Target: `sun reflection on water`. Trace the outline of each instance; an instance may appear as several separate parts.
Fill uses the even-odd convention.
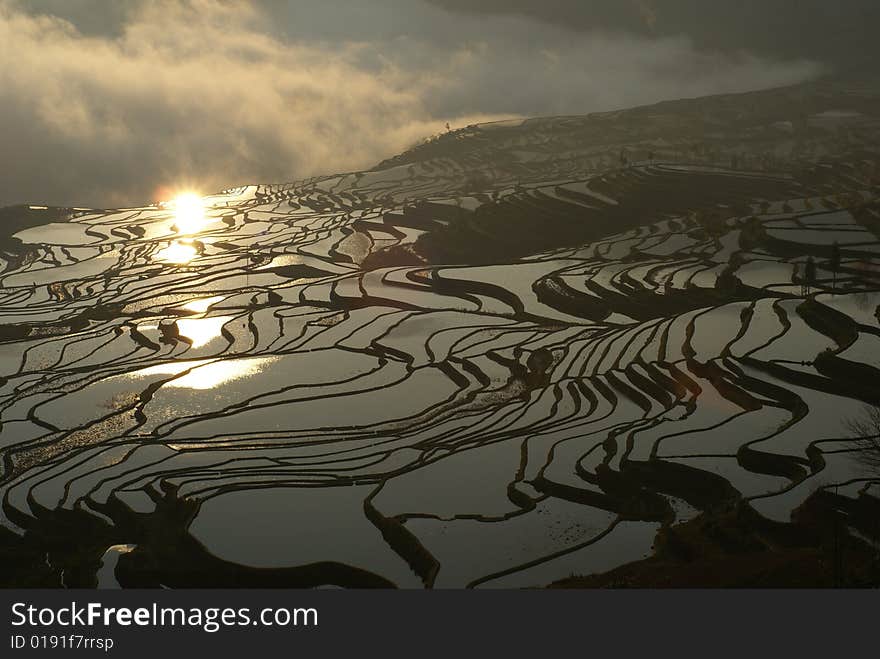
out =
[[[220,336],[223,325],[234,318],[234,316],[216,316],[218,317],[201,318],[181,319],[176,321],[180,335],[185,337],[191,340],[193,348],[197,348],[207,345],[211,340]]]
[[[178,264],[185,264],[190,262],[197,255],[198,251],[194,245],[178,241],[174,241],[165,248],[156,254],[156,258],[161,261]]]
[[[213,305],[225,299],[224,296],[214,296],[212,297],[202,298],[194,300],[185,304],[180,307],[181,309],[197,313],[205,313]]]
[[[212,362],[194,369],[189,373],[168,383],[170,387],[201,390],[212,389],[230,382],[259,374],[267,366],[278,359],[277,357],[260,357],[240,359],[224,360]]]
[[[213,361],[207,360],[200,360],[162,364],[129,373],[128,377],[135,378],[153,375],[173,375],[184,374],[164,384],[164,387],[182,388],[198,390],[206,390],[215,388],[230,382],[259,374],[269,365],[280,358],[273,356],[236,359],[230,359]]]

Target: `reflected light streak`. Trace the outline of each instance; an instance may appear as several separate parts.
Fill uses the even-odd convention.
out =
[[[265,367],[278,360],[277,356],[210,361],[206,360],[197,360],[165,363],[127,373],[125,377],[133,379],[158,375],[180,376],[163,384],[163,388],[168,387],[202,390],[212,389],[230,382],[260,374]],[[190,373],[182,374],[191,369]]]
[[[169,382],[164,386],[202,390],[211,389],[233,381],[259,374],[265,367],[278,359],[277,357],[262,357],[256,358],[225,360],[213,362],[197,368],[185,375]]]
[[[158,252],[155,257],[159,260],[170,263],[185,264],[190,262],[197,254],[197,249],[192,245],[184,243],[179,241],[175,241],[170,244],[164,249]]]
[[[137,370],[126,374],[126,377],[131,378],[149,377],[155,375],[175,375],[206,362],[202,361],[190,361],[186,362],[176,362],[161,364]]]
[[[181,309],[198,313],[204,313],[213,305],[225,299],[224,296],[212,296],[214,297],[203,298],[195,300],[181,306]]]
[[[207,345],[211,340],[220,336],[223,325],[232,320],[235,316],[219,316],[215,317],[196,319],[181,319],[176,321],[180,335],[191,340],[191,347],[198,348]]]

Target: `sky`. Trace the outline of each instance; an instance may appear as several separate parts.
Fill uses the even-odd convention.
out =
[[[151,203],[188,188],[207,193],[248,183],[279,182],[367,168],[442,130],[448,121],[453,127],[505,118],[605,111],[671,99],[781,86],[861,65],[880,54],[870,27],[880,24],[880,4],[873,0],[740,0],[736,3],[707,0],[375,0],[177,0],[0,0],[0,206],[17,203],[109,207]]]

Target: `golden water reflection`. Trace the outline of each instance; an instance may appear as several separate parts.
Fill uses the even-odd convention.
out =
[[[190,302],[181,306],[181,309],[198,313],[205,313],[213,305],[225,299],[224,296],[212,296],[214,297],[201,298]]]
[[[235,316],[215,316],[217,317],[202,318],[180,319],[176,321],[180,335],[190,339],[193,348],[198,348],[208,344],[211,340],[220,336],[223,325],[232,320]]]
[[[170,263],[183,264],[189,263],[196,256],[198,252],[195,246],[179,241],[174,241],[155,255],[158,260]]]
[[[169,382],[167,386],[200,390],[212,389],[230,382],[259,374],[267,366],[278,359],[277,357],[257,357],[253,358],[224,360],[212,362],[194,369],[190,373]]]
[[[136,371],[128,374],[131,378],[153,375],[172,375],[185,374],[166,383],[164,387],[184,388],[198,390],[205,390],[212,389],[231,382],[259,374],[268,366],[280,358],[273,356],[211,361],[212,360],[200,360],[163,364]]]

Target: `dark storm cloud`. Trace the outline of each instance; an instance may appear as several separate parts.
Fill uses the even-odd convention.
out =
[[[874,64],[880,53],[880,41],[877,37],[877,27],[880,22],[880,2],[875,0],[643,0],[481,0],[427,0],[434,5],[457,12],[486,15],[515,14],[581,31],[614,31],[646,36],[667,37],[686,36],[701,50],[741,51],[780,58],[820,60],[844,68]]]
[[[218,0],[0,0],[0,205],[24,202],[79,205],[135,204],[154,199],[159,189],[191,184],[206,192],[253,181],[278,181],[367,167],[438,131],[449,121],[453,126],[505,117],[581,113],[625,107],[667,99],[769,87],[801,81],[822,71],[811,57],[788,58],[696,49],[689,37],[618,29],[612,21],[589,33],[521,12],[468,14],[418,0],[319,0],[241,2]]]

